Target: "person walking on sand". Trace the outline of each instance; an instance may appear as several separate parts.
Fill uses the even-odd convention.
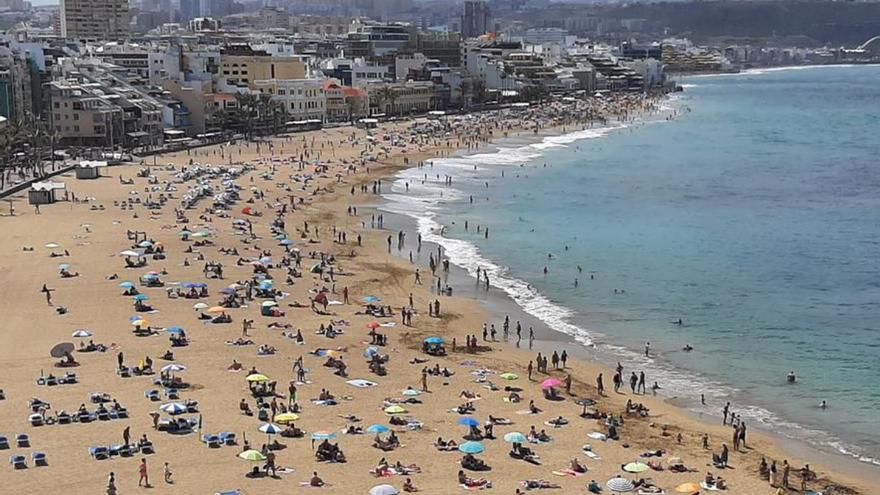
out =
[[[727,423],[728,416],[729,414],[730,402],[727,402],[723,408],[722,412],[723,414],[723,425],[726,425]]]
[[[117,493],[115,474],[115,472],[110,472],[108,477],[107,484],[107,495],[116,495]]]
[[[639,375],[638,384],[636,389],[637,391],[641,390],[642,395],[646,394],[646,377],[644,371],[640,371]]]
[[[599,373],[596,379],[598,395],[600,396],[604,396],[605,394],[604,384],[603,379],[603,374]]]
[[[530,381],[532,380],[533,368],[533,362],[531,359],[528,364],[527,370],[528,372],[528,380]]]
[[[50,288],[45,284],[43,284],[41,291],[45,294],[47,305],[52,306],[52,295],[51,293],[55,290]]]
[[[130,445],[130,426],[126,426],[124,429],[122,434],[123,438],[123,443],[126,447]]]
[[[146,458],[142,458],[141,462],[138,469],[139,475],[138,487],[144,486],[146,488],[150,487],[148,476],[148,471],[147,462]]]
[[[423,368],[421,382],[422,380],[422,391],[424,392],[428,392],[427,377],[428,376],[427,369]]]
[[[789,483],[790,470],[790,466],[787,460],[783,461],[782,484],[783,488],[787,490],[790,488]]]
[[[560,356],[560,359],[563,370],[564,369],[566,368],[566,364],[568,356],[566,350],[563,350]]]
[[[167,484],[173,484],[172,475],[173,474],[170,468],[169,462],[165,462],[164,465],[163,470],[164,482]]]

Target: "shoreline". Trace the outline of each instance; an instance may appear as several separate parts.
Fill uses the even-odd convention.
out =
[[[489,321],[502,321],[507,314],[514,320],[528,321],[537,328],[545,330],[535,342],[535,350],[552,353],[555,345],[563,344],[570,355],[600,366],[607,377],[613,375],[613,361],[621,356],[608,349],[601,350],[602,341],[585,343],[564,332],[553,329],[551,324],[531,314],[502,289],[492,284],[493,290],[492,294],[470,288],[460,292],[461,285],[453,282],[449,284],[457,289],[456,296],[472,299],[486,309],[492,317]],[[803,459],[812,465],[820,465],[860,482],[868,482],[880,473],[877,464],[861,460],[858,455],[837,451],[831,446],[816,445],[795,437],[793,432],[787,434],[776,431],[770,426],[753,421],[750,426],[772,441],[781,445],[779,451]],[[512,145],[518,148],[546,141],[547,137],[574,136],[580,131],[563,132],[554,128],[538,135],[520,136],[496,140],[477,150],[467,151],[460,150],[448,157],[479,155],[496,152],[507,145]],[[659,395],[663,401],[682,415],[712,429],[721,415],[692,409],[680,400],[679,396],[669,396],[661,390]],[[417,218],[387,209],[390,200],[384,197],[374,208],[386,214],[391,213],[396,219],[391,225],[401,228],[414,238],[418,233]],[[473,286],[476,279],[464,268],[453,262],[452,280]],[[620,130],[619,126],[604,128],[609,133]],[[396,179],[405,169],[393,174],[390,179]],[[436,247],[436,241],[423,241]],[[572,139],[573,143],[589,138]],[[402,253],[396,253],[400,259],[404,257]],[[600,132],[603,128],[590,129]],[[418,257],[416,261],[427,262]],[[794,66],[795,70],[804,66]],[[651,122],[639,121],[644,124]]]
[[[167,248],[168,260],[150,261],[150,270],[169,269],[169,281],[202,280],[201,263],[183,264],[188,243],[178,238],[173,211],[120,210],[112,204],[152,193],[147,180],[135,177],[133,186],[122,185],[114,178],[73,182],[78,197],[96,196],[94,203],[62,203],[45,207],[39,216],[24,207],[16,217],[6,217],[5,255],[0,272],[20,288],[0,300],[0,307],[7,315],[7,345],[0,349],[0,359],[9,366],[0,386],[6,389],[7,401],[0,401],[0,432],[33,431],[34,447],[49,452],[51,467],[8,472],[9,488],[51,491],[65,478],[68,493],[98,494],[110,471],[117,471],[122,492],[134,491],[138,458],[94,462],[86,456],[86,446],[117,441],[123,425],[132,425],[135,438],[145,431],[157,447],[158,456],[149,458],[155,478],[163,461],[170,461],[177,478],[174,485],[155,484],[155,493],[201,493],[240,488],[246,493],[289,493],[316,468],[332,485],[325,490],[331,493],[362,493],[382,481],[368,473],[380,456],[420,464],[427,473],[412,477],[424,493],[459,493],[453,482],[458,466],[456,454],[440,454],[429,445],[437,436],[460,435],[459,416],[445,409],[461,402],[461,389],[477,390],[483,397],[476,402],[480,419],[488,413],[512,418],[522,432],[559,414],[574,419],[568,429],[549,429],[556,442],[540,448],[542,467],[510,460],[503,441],[489,442],[484,458],[494,466],[488,474],[500,493],[511,493],[521,479],[547,478],[573,456],[580,456],[584,432],[602,429],[601,422],[581,419],[574,397],[595,397],[592,379],[600,364],[570,360],[574,395],[556,403],[542,398],[538,382],[526,381],[524,365],[533,353],[496,342],[482,342],[478,353],[455,352],[434,361],[458,373],[447,379],[432,378],[422,406],[412,406],[412,414],[424,422],[424,431],[398,430],[405,447],[388,455],[371,447],[369,435],[338,438],[348,455],[348,464],[316,464],[307,440],[281,439],[292,448],[279,451],[278,462],[295,470],[294,478],[248,479],[241,476],[250,466],[235,457],[236,447],[211,451],[193,437],[164,435],[150,429],[148,413],[158,406],[144,399],[147,379],[114,377],[115,352],[79,356],[81,384],[41,389],[32,382],[39,369],[53,369],[46,350],[77,328],[90,328],[99,342],[120,346],[129,361],[161,355],[168,347],[165,337],[137,338],[129,332],[130,301],[121,296],[118,282],[104,278],[123,263],[116,253],[127,248],[126,232],[134,229],[155,235]],[[289,301],[305,301],[311,292],[329,284],[323,278],[309,273],[287,285],[278,273],[277,284],[290,294],[280,301],[290,316],[275,320],[259,316],[256,305],[231,311],[237,321],[230,326],[199,323],[191,301],[174,301],[150,289],[159,312],[148,317],[158,326],[185,325],[194,345],[175,349],[175,358],[189,367],[183,376],[196,386],[185,396],[197,400],[208,431],[236,431],[259,444],[267,437],[257,431],[258,422],[237,412],[238,399],[249,396],[243,376],[226,371],[232,358],[286,383],[292,360],[304,355],[311,380],[299,388],[305,409],[297,425],[311,432],[344,428],[343,414],[356,413],[366,424],[387,422],[381,397],[396,397],[406,386],[419,387],[419,365],[409,364],[410,359],[427,357],[418,351],[421,339],[432,334],[463,342],[465,334],[475,333],[492,310],[467,297],[442,298],[443,317],[426,317],[424,307],[436,297],[424,286],[413,285],[413,266],[386,253],[385,238],[391,230],[359,227],[370,215],[345,213],[354,204],[375,206],[380,197],[353,191],[407,168],[404,155],[413,163],[459,149],[463,144],[439,139],[421,149],[395,149],[349,175],[341,160],[358,160],[366,132],[347,128],[271,140],[282,148],[278,157],[296,157],[302,147],[339,166],[306,182],[293,161],[277,163],[250,142],[227,148],[238,163],[253,163],[256,167],[241,178],[243,199],[228,213],[235,218],[250,196],[254,208],[269,211],[292,195],[304,201],[286,215],[289,232],[303,252],[330,253],[346,266],[332,298],[340,298],[338,285],[349,287],[356,302],[368,294],[380,296],[389,306],[402,307],[409,292],[415,294],[415,325],[390,328],[388,376],[371,375],[361,357],[370,316],[353,313],[361,304],[330,306],[350,323],[335,341],[316,336],[313,331],[329,319],[303,308],[288,308]],[[638,456],[638,448],[663,448],[680,455],[698,472],[679,476],[666,470],[649,474],[668,488],[682,481],[702,478],[708,452],[699,448],[699,424],[657,398],[611,394],[599,406],[617,416],[628,397],[650,404],[652,415],[647,421],[628,416],[622,432],[630,448],[615,442],[591,442],[604,460],[589,463],[590,473],[583,478],[552,478],[568,493],[580,491],[591,476],[602,482]],[[23,416],[28,397],[39,396],[59,407],[74,408],[95,391],[110,392],[132,411],[130,421],[26,429]],[[264,218],[254,217],[258,236],[252,245],[222,217],[206,211],[204,203],[185,213],[192,217],[192,229],[212,229],[215,246],[198,249],[228,265],[226,283],[209,280],[211,291],[250,274],[250,264],[238,265],[216,253],[216,247],[236,246],[247,258],[267,248],[279,251]],[[516,371],[523,377],[514,383],[548,413],[520,417],[521,404],[508,403],[473,380],[473,362],[498,371]],[[757,452],[775,452],[775,442],[754,436],[746,453],[731,456],[738,469],[722,471],[732,485],[731,493],[762,493],[768,486],[756,476],[753,459]],[[324,359],[305,353],[317,346],[343,349],[351,378],[369,378],[378,382],[373,390],[350,387],[323,366]],[[228,346],[223,341],[239,336],[239,318],[255,317],[254,341],[279,347],[278,356],[256,356],[255,348]],[[72,251],[68,261],[81,277],[59,280],[55,260],[42,250],[47,242],[60,242]],[[352,398],[328,410],[307,400],[324,387]],[[270,322],[292,323],[306,335],[307,345],[302,348],[266,325]],[[71,311],[61,317],[45,305],[38,288],[47,281],[55,289],[56,304],[69,306]],[[218,146],[193,156],[200,163],[225,163]],[[183,166],[191,157],[185,152],[163,155],[163,161]],[[162,166],[149,168],[163,185],[176,174]],[[711,430],[713,451],[726,439],[726,432],[718,426]],[[400,123],[383,126],[374,134],[386,136],[404,128]],[[114,168],[114,173],[134,177],[138,164]],[[332,236],[338,229],[349,233],[349,242],[337,242]],[[138,277],[138,271],[119,271],[120,279]],[[253,189],[267,192],[268,203],[254,197]],[[184,183],[174,195],[178,200],[193,183]],[[364,235],[363,246],[351,243],[355,232]],[[22,245],[36,245],[38,252],[22,251]],[[669,424],[669,437],[662,434],[659,424]],[[673,440],[678,431],[686,437],[680,445]],[[305,267],[316,259],[303,253]],[[552,349],[559,341],[537,342]],[[366,145],[364,153],[379,149]],[[400,485],[401,477],[387,481]]]

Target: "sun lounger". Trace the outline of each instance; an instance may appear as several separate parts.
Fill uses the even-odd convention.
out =
[[[10,456],[10,463],[13,467],[13,469],[27,469],[27,464],[26,457],[22,455],[15,454]]]
[[[90,456],[96,460],[104,460],[109,459],[110,455],[109,448],[102,446],[93,446],[89,448],[89,452]]]
[[[237,445],[237,438],[235,432],[220,432],[219,435],[220,439],[224,444],[229,445]]]
[[[202,441],[210,448],[217,448],[221,447],[221,441],[219,436],[212,434],[204,434],[202,437]]]
[[[116,373],[116,374],[122,378],[130,378],[132,375],[131,369],[127,367],[123,367],[121,368],[117,368]]]
[[[98,420],[103,421],[108,421],[111,419],[110,412],[106,409],[101,409],[96,411],[96,415]]]
[[[44,422],[42,415],[35,413],[29,416],[28,420],[31,425],[35,427],[41,426],[45,423]]]
[[[154,390],[149,390],[144,392],[144,396],[149,400],[154,401],[159,401],[160,399],[160,395],[158,390],[152,389]]]
[[[117,445],[113,445],[109,447],[109,455],[112,456],[129,457],[135,454],[135,449],[130,445],[124,445],[121,444]]]
[[[148,442],[144,443],[140,443],[139,445],[140,453],[146,455],[150,455],[155,453],[155,449],[152,443],[153,442]]]
[[[66,384],[74,384],[78,382],[78,379],[76,373],[72,372],[67,372],[64,376],[59,379],[59,383]]]
[[[10,448],[8,439],[6,436],[0,435],[0,450],[6,450]]]
[[[179,399],[179,392],[177,389],[173,388],[166,388],[164,392],[166,397],[166,398],[174,400]]]
[[[21,433],[16,435],[16,443],[19,448],[25,448],[30,447],[30,438],[28,434]]]
[[[45,453],[41,452],[31,452],[31,459],[35,466],[47,466],[48,464],[47,458]]]

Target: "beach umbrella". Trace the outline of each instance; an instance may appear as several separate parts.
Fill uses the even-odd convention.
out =
[[[90,337],[93,335],[90,331],[83,329],[79,329],[72,333],[72,337],[79,338],[85,338]]]
[[[139,242],[138,246],[142,248],[148,248],[153,246],[153,243],[147,240],[146,240]]]
[[[56,358],[60,358],[74,351],[75,347],[74,343],[64,342],[55,345],[50,351],[50,356]]]
[[[527,441],[526,436],[519,432],[510,432],[505,434],[503,438],[506,442],[513,443],[518,443],[522,444]]]
[[[144,255],[143,254],[133,250],[127,250],[119,252],[119,255],[129,257],[133,257],[131,256],[137,257],[141,257]]]
[[[245,207],[240,211],[244,214],[249,215],[251,214],[253,210],[252,208],[248,206],[249,207]]]
[[[478,426],[481,423],[476,419],[472,417],[466,416],[458,419],[458,424],[470,427]]]
[[[375,296],[369,295],[370,296],[365,296],[361,299],[365,302],[371,303],[373,302],[377,302],[381,301],[381,299]]]
[[[206,308],[206,312],[213,313],[221,313],[226,311],[226,308],[225,308],[221,306],[214,306],[207,309]]]
[[[430,344],[443,344],[443,339],[439,337],[433,336],[435,337],[429,337],[424,340],[425,343]]]
[[[62,263],[58,265],[58,270],[68,270],[70,267],[70,265],[66,263]]]
[[[162,411],[167,413],[171,415],[175,415],[184,413],[187,409],[184,405],[174,402],[170,403],[164,404],[158,408]]]
[[[459,446],[459,451],[463,453],[470,454],[478,454],[484,452],[485,449],[484,446],[481,442],[469,441],[464,443]]]
[[[130,281],[124,281],[119,284],[120,289],[121,288],[128,289],[134,288],[134,284]]]
[[[264,301],[262,304],[263,307],[273,307],[278,305],[277,302],[273,301]]]
[[[284,424],[288,423],[293,422],[299,419],[299,417],[297,414],[288,412],[289,413],[283,413],[277,414],[274,418],[274,422]]]
[[[399,405],[393,405],[385,408],[384,411],[385,412],[389,414],[400,414],[405,413],[408,411],[406,409]]]
[[[161,371],[166,372],[177,372],[184,371],[187,369],[184,365],[177,363],[172,363],[166,365],[161,368]]]
[[[384,433],[389,431],[389,428],[387,426],[380,424],[373,424],[366,428],[366,431],[372,433]]]
[[[679,485],[675,488],[676,492],[680,493],[684,493],[693,494],[700,492],[700,485],[694,482],[684,483]]]
[[[268,435],[278,434],[282,431],[281,427],[275,424],[271,423],[263,423],[258,429],[262,432]]]
[[[233,289],[227,288],[223,288],[218,291],[220,294],[229,295],[235,294],[237,292]]]
[[[201,238],[208,237],[212,234],[211,233],[207,231],[200,231],[195,233],[194,234],[193,232],[192,237],[197,238]]]
[[[253,374],[249,375],[246,377],[246,381],[254,383],[255,382],[264,382],[269,381],[269,379],[266,375],[260,374],[256,373],[258,374]]]
[[[259,260],[261,264],[267,265],[272,264],[273,261],[271,257],[261,257]]]
[[[380,322],[374,320],[366,324],[366,327],[371,329],[375,329],[381,326]]]
[[[256,450],[251,449],[243,452],[237,456],[241,458],[253,462],[260,462],[266,459],[264,455],[260,452]]]
[[[51,242],[46,244],[45,243],[45,247],[49,249],[53,249],[61,247],[61,245],[57,243],[53,242]]]
[[[609,490],[613,492],[618,492],[620,493],[633,491],[635,487],[632,481],[628,479],[618,476],[607,481],[606,485]]]
[[[517,374],[508,372],[500,375],[499,374],[500,378],[507,380],[516,380],[519,378]]]
[[[279,233],[274,236],[274,239],[279,241],[283,240],[287,238],[286,234]]]
[[[544,389],[555,387],[562,385],[562,383],[558,378],[554,377],[551,377],[546,379],[541,383],[541,387]]]
[[[405,390],[402,393],[403,396],[408,397],[415,397],[421,395],[422,393],[421,391],[414,389],[410,388]]]
[[[283,246],[289,246],[294,244],[294,241],[290,239],[284,239],[280,241],[279,244]]]
[[[379,349],[373,346],[370,346],[365,349],[363,353],[363,356],[368,359],[379,353]]]
[[[311,438],[314,440],[328,440],[336,438],[336,434],[334,432],[326,431],[317,431],[311,434]]]
[[[194,304],[193,309],[198,310],[200,310],[208,308],[208,305],[202,302],[201,302]]]
[[[627,464],[623,468],[623,470],[632,473],[638,473],[646,471],[650,468],[647,464],[639,462],[632,462]]]
[[[136,301],[145,301],[150,299],[149,296],[148,296],[144,294],[138,294],[133,297],[133,299]]]
[[[397,495],[400,493],[396,488],[392,486],[387,484],[377,485],[370,489],[369,495]]]
[[[132,326],[136,326],[140,327],[144,326],[148,323],[146,319],[139,319],[137,320],[132,320],[131,323]]]

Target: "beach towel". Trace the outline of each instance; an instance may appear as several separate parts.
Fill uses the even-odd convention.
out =
[[[468,486],[464,484],[460,484],[459,486],[463,489],[469,491],[476,491],[481,490],[487,488],[491,488],[491,484],[486,484],[478,486]]]
[[[591,432],[586,435],[590,438],[603,441],[607,440],[607,436],[604,434],[600,432]]]
[[[301,481],[300,483],[299,481],[299,486],[309,488],[320,488],[332,486],[328,483],[326,483],[322,486],[312,486],[310,482],[311,481]]]
[[[580,473],[571,469],[562,469],[564,470],[552,471],[552,474],[559,476],[566,476],[575,477],[582,476],[586,473]]]
[[[601,460],[601,457],[597,454],[591,451],[586,451],[586,450],[582,452],[589,458],[595,460]]]
[[[377,383],[368,380],[360,379],[355,379],[353,380],[349,380],[345,383],[360,388],[367,388],[372,387],[377,385]]]

